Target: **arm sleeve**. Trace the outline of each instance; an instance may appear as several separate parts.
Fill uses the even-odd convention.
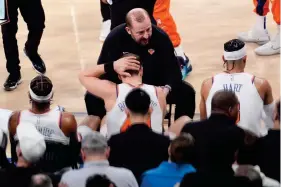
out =
[[[114,32],[113,33],[111,32],[107,37],[103,44],[99,58],[97,63],[98,65],[108,63],[112,63],[118,59],[120,57],[117,49],[115,44],[119,42],[117,41],[115,41],[116,36]],[[111,81],[117,84],[121,82],[120,81],[116,72],[110,72],[112,73],[107,73],[102,75],[100,78],[102,79]]]

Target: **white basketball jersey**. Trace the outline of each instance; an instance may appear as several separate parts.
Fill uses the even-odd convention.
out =
[[[234,91],[238,98],[240,103],[240,111],[238,125],[239,126],[244,129],[249,130],[259,136],[261,136],[262,130],[261,122],[263,110],[263,101],[260,96],[255,86],[254,82],[255,76],[247,73],[235,73],[231,74],[225,73],[220,73],[213,77],[213,81],[212,86],[207,99],[206,102],[207,116],[209,117],[211,113],[211,101],[213,96],[217,91],[222,90],[230,90]]]
[[[60,125],[61,127],[61,118],[62,114],[60,111],[56,110],[50,110],[50,111],[43,114],[35,114],[28,110],[24,110],[20,112],[19,121],[19,123],[25,121],[23,122],[28,122],[34,124],[36,128],[44,137],[46,142],[55,143],[60,143],[64,145],[69,145],[69,137],[66,137],[62,131]]]
[[[110,137],[111,135],[119,133],[123,131],[123,129],[126,129],[126,122],[128,122],[126,111],[125,99],[127,95],[134,87],[128,84],[123,83],[118,85],[118,94],[116,102],[114,106],[107,114],[106,121],[107,119],[107,136]],[[139,87],[140,88],[146,91],[149,95],[151,100],[151,104],[152,112],[150,119],[150,126],[153,131],[160,133],[162,133],[163,129],[162,125],[163,121],[163,112],[159,103],[157,95],[155,86],[144,84]]]

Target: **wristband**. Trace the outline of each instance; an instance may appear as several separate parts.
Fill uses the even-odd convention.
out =
[[[165,85],[164,88],[167,88],[169,91],[170,93],[172,90],[171,86],[167,85]]]
[[[104,64],[104,69],[105,73],[114,72],[114,68],[113,63],[115,62],[112,62]]]

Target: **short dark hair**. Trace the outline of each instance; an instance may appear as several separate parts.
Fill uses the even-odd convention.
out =
[[[188,133],[183,133],[181,134],[173,140],[172,141],[170,145],[170,158],[172,162],[179,164],[184,164],[192,162],[194,147],[194,143],[195,143],[194,139],[192,135]]]
[[[228,110],[231,106],[232,108],[239,103],[238,99],[235,93],[235,92],[228,90],[219,90],[214,94],[211,102],[211,106],[212,110],[219,110],[228,111]]]
[[[125,57],[135,57],[136,59],[136,60],[140,62],[140,69],[138,70],[126,70],[125,72],[129,73],[131,75],[138,75],[142,66],[142,62],[140,58],[141,57],[137,55],[132,53],[125,53],[122,57],[122,58]]]
[[[86,187],[109,187],[112,183],[114,187],[116,187],[116,185],[109,179],[108,179],[106,175],[101,175],[97,174],[92,176],[91,176],[87,179],[86,183]]]
[[[37,76],[31,80],[30,84],[30,88],[34,94],[35,94],[38,96],[45,96],[49,95],[52,91],[53,89],[53,85],[51,80],[46,76],[43,75],[39,75]],[[34,99],[30,97],[30,98],[36,105],[36,106],[39,110],[42,109],[43,109],[49,106],[51,100],[43,102],[41,101],[37,101]]]
[[[125,99],[125,103],[127,107],[132,113],[137,114],[145,115],[148,113],[150,105],[151,99],[150,101],[150,96],[142,89],[138,88],[134,88],[133,90],[129,92]]]
[[[233,39],[229,41],[224,44],[224,51],[229,52],[237,51],[241,49],[245,46],[245,43],[242,41],[238,39]]]

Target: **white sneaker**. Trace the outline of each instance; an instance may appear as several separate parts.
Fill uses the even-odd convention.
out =
[[[270,37],[267,30],[265,29],[258,29],[254,27],[249,31],[247,32],[243,32],[239,34],[238,35],[238,39],[242,40],[244,42],[249,42],[256,43],[260,45],[262,45],[270,41]]]
[[[111,22],[111,20],[108,20],[104,22],[103,21],[100,34],[99,39],[99,40],[103,42],[103,40],[104,42],[107,36],[110,32]]]
[[[250,31],[246,32],[245,32],[238,34],[238,39],[242,40],[244,42],[249,42],[256,43],[260,45],[262,45],[268,42],[269,42],[270,38],[269,34],[266,28],[266,18],[265,16],[261,16],[257,15],[256,18],[256,22],[254,26]]]
[[[267,43],[255,49],[255,53],[258,55],[264,56],[268,56],[278,54],[280,54],[280,26],[278,26],[278,31],[276,35]]]

